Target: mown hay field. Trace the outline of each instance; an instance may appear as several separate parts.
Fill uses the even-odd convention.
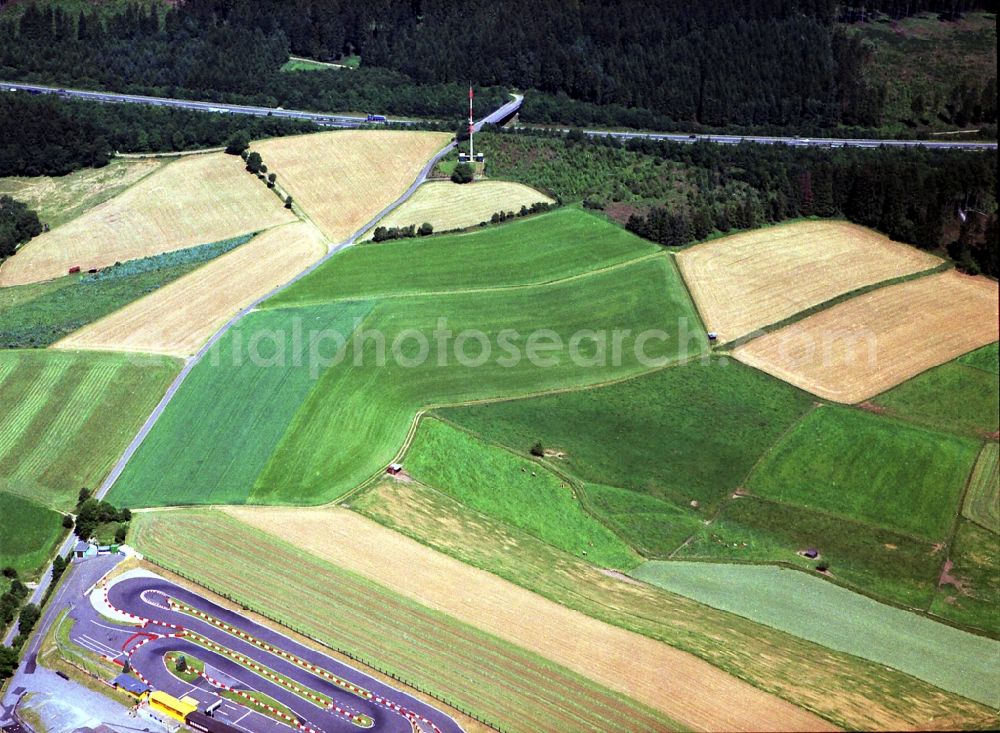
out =
[[[736,358],[824,398],[850,404],[867,399],[929,369],[998,339],[1000,315],[997,282],[981,277],[970,277],[953,270],[875,290],[834,306],[771,333],[756,338],[734,350]]]
[[[120,261],[136,259],[258,231],[294,220],[294,215],[283,207],[278,198],[254,177],[247,173],[238,157],[220,153],[180,158],[136,183],[119,195],[93,208],[69,222],[33,239],[0,267],[0,287],[47,280],[65,275],[70,267],[102,268]]]
[[[1000,637],[1000,535],[966,519],[961,519],[949,551],[948,562],[943,571],[931,609],[932,613],[959,623],[988,630],[995,638]],[[994,653],[993,659],[995,668],[997,657]]]
[[[569,608],[689,652],[738,677],[850,729],[905,729],[995,727],[997,711],[881,665],[839,652],[647,585],[621,579],[507,524],[471,510],[445,494],[415,483],[385,482],[351,498],[351,508],[434,549],[506,579]]]
[[[479,288],[495,288],[546,283],[622,263],[657,253],[659,248],[600,218],[572,208],[564,208],[535,217],[467,234],[437,236],[352,247],[339,253],[314,271],[267,302],[267,307],[313,303],[345,298],[415,294]]]
[[[0,490],[0,563],[0,567],[13,567],[24,576],[32,576],[47,560],[62,532],[61,514],[26,498]]]
[[[806,573],[775,567],[697,562],[651,561],[629,573],[634,577],[708,605],[734,613],[834,649],[898,669],[950,691],[994,707],[1000,707],[1000,668],[994,663],[1000,654],[1000,641],[976,635],[873,600]]]
[[[720,342],[731,341],[861,287],[934,268],[942,263],[940,259],[909,246],[897,243],[867,228],[844,222],[806,221],[765,228],[722,238],[684,250],[677,255],[678,263],[707,328],[718,333]]]
[[[988,441],[981,450],[970,479],[961,514],[968,519],[995,533],[1000,534],[1000,444]]]
[[[380,226],[393,227],[421,226],[424,222],[432,224],[435,232],[466,228],[490,221],[492,214],[502,212],[519,212],[522,206],[530,207],[534,203],[554,203],[552,198],[530,187],[520,183],[496,180],[484,180],[466,184],[458,184],[448,181],[434,181],[422,184],[413,196],[379,222]]]
[[[446,133],[410,131],[346,130],[270,139],[253,143],[250,148],[260,154],[269,171],[277,174],[279,185],[293,196],[297,204],[316,224],[329,240],[340,243],[360,229],[385,207],[399,198],[416,179],[421,170],[431,157],[448,143],[450,135]]]
[[[206,264],[164,287],[56,342],[55,348],[144,352],[186,356],[194,353],[231,317],[258,298],[291,279],[325,254],[326,246],[316,228],[307,223],[299,222],[268,230],[236,249]]]
[[[754,494],[777,501],[817,510],[920,537],[932,542],[945,542],[951,529],[962,492],[979,450],[978,444],[970,439],[928,430],[852,408],[827,405],[814,409],[770,450],[748,479],[747,488]]]
[[[392,589],[415,601],[541,655],[622,694],[634,698],[695,730],[829,729],[827,722],[721,671],[703,661],[654,640],[596,620],[545,599],[486,572],[471,567],[344,509],[307,510],[231,508],[224,511],[266,534],[283,537],[305,551]],[[720,696],[733,704],[719,706]]]
[[[38,213],[40,220],[52,228],[59,226],[99,204],[112,198],[143,178],[156,171],[164,165],[163,161],[151,158],[143,159],[126,159],[118,158],[101,168],[87,168],[59,177],[40,176],[36,177],[10,177],[0,178],[0,194],[7,194],[27,204]]]
[[[131,542],[150,560],[379,670],[393,672],[408,684],[511,731],[604,731],[613,729],[641,733],[678,729],[677,722],[538,655],[412,600],[362,576],[325,561],[292,544],[258,530],[216,510],[175,511],[134,514]],[[309,603],[287,603],[288,594],[310,598]]]
[[[219,503],[245,503],[256,479],[319,375],[307,354],[296,350],[287,312],[278,310],[251,312],[219,340],[209,353],[196,365],[127,466],[110,493],[111,500],[132,507],[162,504]],[[371,305],[349,303],[298,309],[295,314],[303,333],[308,329],[331,329],[351,333],[354,318],[365,316]]]
[[[0,488],[58,510],[69,510],[75,504],[80,487],[95,488],[150,413],[179,369],[178,362],[169,358],[145,355],[131,359],[118,355],[45,351],[0,351],[0,403],[4,408],[0,417]]]

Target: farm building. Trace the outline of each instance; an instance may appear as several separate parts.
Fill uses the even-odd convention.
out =
[[[386,470],[388,474],[393,475],[397,475],[401,472],[403,467],[402,464],[397,463],[393,463],[388,466]]]
[[[98,554],[98,548],[93,544],[80,540],[74,548],[73,554],[76,559],[83,559],[93,557]]]

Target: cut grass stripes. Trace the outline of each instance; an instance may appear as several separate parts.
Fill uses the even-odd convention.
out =
[[[990,442],[985,444],[981,450],[972,472],[962,510],[962,515],[968,519],[993,532],[1000,534],[1000,444]]]

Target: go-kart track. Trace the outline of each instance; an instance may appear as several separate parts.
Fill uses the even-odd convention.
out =
[[[125,576],[96,591],[100,598],[96,604],[79,603],[71,613],[76,623],[69,638],[76,644],[122,665],[127,658],[133,672],[151,687],[179,698],[187,695],[198,701],[200,710],[217,701],[223,688],[237,691],[243,699],[261,692],[291,710],[297,720],[279,720],[249,699],[242,704],[224,699],[215,717],[250,733],[287,733],[293,730],[320,733],[372,730],[399,733],[460,733],[461,727],[446,714],[350,666],[295,641],[277,631],[250,620],[173,583],[156,576]],[[192,683],[185,682],[167,667],[163,657],[169,653],[204,662],[204,672]],[[95,606],[117,615],[117,623],[109,622]],[[128,617],[135,625],[121,624]]]

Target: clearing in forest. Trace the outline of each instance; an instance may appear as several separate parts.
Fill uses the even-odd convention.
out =
[[[505,212],[518,213],[522,206],[530,207],[534,203],[553,203],[552,198],[524,184],[498,180],[485,180],[467,184],[458,184],[448,181],[434,181],[423,184],[410,199],[379,222],[382,227],[405,227],[412,225],[418,228],[424,223],[430,223],[436,232],[465,228],[489,221],[494,213]]]
[[[250,149],[261,154],[268,171],[277,174],[277,184],[292,195],[297,205],[313,220],[328,239],[336,243],[346,240],[387,206],[399,198],[415,180],[423,167],[450,139],[450,134],[424,131],[348,130],[276,138],[253,143]]]
[[[77,218],[30,241],[0,267],[0,287],[46,280],[66,275],[70,268],[102,268],[120,261],[136,259],[258,231],[294,220],[294,216],[266,186],[245,171],[239,157],[219,153],[180,158],[141,180],[116,197],[91,209]]]
[[[150,294],[64,338],[55,344],[55,348],[146,352],[184,356],[193,354],[231,317],[258,298],[291,279],[325,254],[326,246],[316,228],[307,223],[299,222],[267,230],[245,244]]]
[[[882,392],[922,372],[998,339],[998,284],[984,277],[970,277],[953,270],[875,290],[834,306],[740,346],[734,352],[736,358],[824,398],[845,403],[855,403]]]
[[[894,242],[883,235],[855,224],[831,221],[805,221],[764,228],[719,239],[684,250],[677,255],[678,264],[708,330],[717,332],[722,342],[738,338],[857,289],[887,280],[931,269],[941,264],[941,259],[908,246]]]

